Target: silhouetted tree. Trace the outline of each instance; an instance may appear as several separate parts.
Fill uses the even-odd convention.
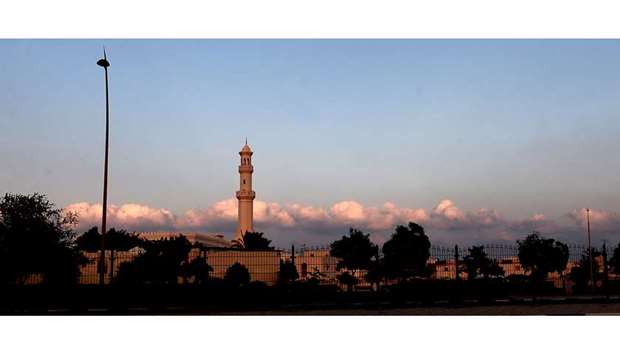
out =
[[[243,265],[237,262],[229,267],[226,271],[224,279],[229,282],[237,286],[243,285],[247,285],[250,281],[250,275],[248,269]]]
[[[100,234],[97,227],[92,227],[87,231],[83,233],[83,234],[76,238],[76,247],[80,250],[91,252],[95,252],[99,251],[100,245]]]
[[[143,245],[144,241],[140,239],[138,233],[131,233],[125,230],[116,230],[115,228],[111,228],[106,232],[105,241],[105,249],[110,251],[110,270],[114,270],[115,254],[116,251],[129,251],[135,247]],[[78,249],[90,252],[96,252],[100,251],[101,243],[101,235],[98,231],[97,227],[93,227],[85,232],[76,239],[76,244]],[[100,264],[98,267],[102,267]]]
[[[75,233],[72,228],[77,222],[77,215],[70,213],[65,213],[57,208],[43,195],[37,193],[30,195],[6,194],[0,200],[0,283],[19,284],[23,283],[30,274],[42,274],[44,284],[69,284],[76,283],[80,274],[79,267],[87,261],[75,247]]]
[[[264,237],[262,232],[246,232],[243,236],[241,241],[237,240],[233,240],[233,247],[238,248],[250,250],[272,250],[275,248],[270,245],[272,241]]]
[[[617,274],[620,274],[620,243],[614,248],[613,252],[609,265],[612,271]]]
[[[118,230],[112,228],[107,231],[105,241],[105,246],[106,250],[127,251],[135,247],[143,244],[143,241],[139,237],[139,233],[132,233],[122,229]],[[101,235],[98,231],[98,227],[93,227],[85,232],[76,239],[77,248],[89,252],[99,252],[101,245]]]
[[[332,242],[330,249],[330,255],[339,259],[336,266],[338,270],[345,268],[349,270],[353,277],[357,270],[367,270],[369,267],[373,258],[378,258],[378,247],[370,241],[369,234],[365,234],[361,231],[353,228],[351,228],[349,232],[349,236],[344,236],[339,240]]]
[[[543,237],[537,232],[533,232],[522,241],[518,241],[518,255],[520,263],[526,270],[530,272],[530,278],[536,282],[543,282],[547,277],[548,273],[553,272],[557,272],[563,274],[567,264],[569,256],[569,250],[567,245],[553,239],[548,239]]]
[[[350,228],[349,232],[349,236],[344,236],[339,240],[333,242],[330,247],[330,255],[339,259],[336,266],[336,270],[348,269],[336,278],[342,283],[346,285],[348,290],[352,290],[354,286],[358,283],[355,273],[359,270],[367,270],[373,259],[378,259],[378,247],[371,242],[368,235],[357,229]]]
[[[495,260],[489,258],[484,251],[484,246],[474,246],[468,249],[469,253],[468,255],[464,257],[462,266],[468,275],[468,279],[473,280],[479,275],[483,275],[486,280],[491,276],[504,276],[504,271]]]
[[[209,273],[213,271],[213,269],[207,262],[206,257],[200,256],[195,258],[189,262],[185,262],[182,266],[182,270],[181,272],[183,276],[184,282],[187,282],[189,278],[192,278],[195,285],[201,285],[206,283],[209,277]]]
[[[569,277],[575,284],[574,289],[580,291],[587,290],[590,283],[590,258],[589,253],[586,249],[586,252],[582,254],[580,260],[577,265],[571,268]],[[593,257],[592,262],[593,275],[595,283],[603,278],[603,274],[600,270],[601,266],[597,259],[601,256],[601,252],[595,248],[592,248],[592,253]]]
[[[419,276],[429,276],[431,271],[427,264],[428,259],[430,256],[430,241],[428,237],[425,233],[423,227],[413,222],[409,222],[408,226],[398,225],[390,238],[383,246],[384,263],[386,274],[392,277],[397,277],[403,279]]]
[[[281,284],[286,285],[291,283],[298,279],[299,277],[296,267],[292,262],[287,260],[288,261],[281,262],[278,277],[278,283]]]
[[[339,282],[347,287],[347,291],[352,291],[354,286],[358,283],[358,279],[349,272],[345,271],[340,274],[336,277]]]
[[[144,241],[141,246],[145,251],[131,261],[120,264],[117,278],[119,282],[142,283],[177,284],[179,277],[183,277],[189,257],[189,253],[193,246],[184,235],[179,235],[178,237],[155,240]]]

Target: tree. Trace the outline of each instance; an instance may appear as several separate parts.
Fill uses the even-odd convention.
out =
[[[100,234],[97,227],[92,227],[87,231],[83,233],[83,234],[76,238],[76,247],[80,250],[91,252],[95,252],[99,251],[100,247]]]
[[[356,271],[361,270],[366,270],[370,267],[372,260],[378,258],[378,247],[370,241],[369,236],[358,229],[350,228],[349,232],[349,236],[344,236],[339,240],[333,242],[330,247],[330,255],[339,259],[336,266],[336,270],[348,269],[337,277],[340,282],[346,285],[349,291],[359,282],[355,276]]]
[[[567,264],[569,256],[569,250],[567,245],[550,238],[548,239],[543,237],[537,232],[533,232],[522,241],[518,241],[518,255],[520,263],[526,270],[530,272],[530,278],[536,282],[543,282],[547,277],[548,273],[553,272],[557,272],[563,274]]]
[[[209,273],[213,271],[213,269],[207,262],[206,257],[200,256],[195,258],[190,262],[184,263],[182,267],[182,274],[185,283],[189,278],[193,278],[193,283],[196,285],[202,285],[206,283],[209,277]]]
[[[241,241],[237,240],[233,240],[233,246],[239,248],[250,250],[272,250],[275,248],[270,245],[272,241],[264,237],[262,232],[246,232],[243,236]]]
[[[610,260],[610,267],[613,272],[617,274],[620,274],[620,242],[615,248],[613,252],[612,258]]]
[[[111,228],[106,232],[105,241],[105,249],[110,251],[110,274],[111,278],[113,275],[115,256],[115,251],[128,251],[145,243],[139,238],[139,233],[131,233],[123,229],[117,231],[115,228]],[[90,252],[96,252],[100,251],[101,245],[101,235],[98,231],[97,227],[93,227],[85,232],[76,239],[76,244],[78,249]]]
[[[339,240],[333,242],[330,247],[330,255],[339,259],[336,266],[338,270],[345,268],[350,270],[354,276],[355,270],[367,270],[369,267],[373,259],[378,257],[378,247],[370,241],[369,234],[365,234],[361,231],[350,227],[349,236],[344,236]]]
[[[431,272],[427,265],[428,258],[430,257],[430,241],[422,226],[412,222],[409,222],[408,226],[398,225],[390,238],[383,246],[384,264],[387,275],[400,278],[403,280],[411,277],[422,276],[429,276]]]
[[[468,249],[469,253],[463,260],[463,269],[467,272],[469,280],[474,280],[478,275],[482,275],[486,280],[491,276],[503,276],[504,271],[495,260],[489,258],[484,251],[484,246],[474,246]]]
[[[237,262],[229,267],[226,271],[224,279],[229,282],[235,285],[235,286],[246,285],[250,282],[250,275],[248,269],[243,265]]]
[[[112,228],[107,231],[105,239],[105,250],[124,251],[128,251],[135,247],[143,244],[143,242],[139,237],[139,233],[132,233],[122,229],[118,230]],[[76,239],[77,248],[89,252],[96,252],[100,251],[101,243],[101,235],[98,231],[97,227],[93,227],[85,232]]]
[[[117,280],[124,283],[143,283],[166,284],[178,284],[178,277],[184,277],[192,245],[185,236],[179,235],[178,237],[147,241],[142,242],[143,252],[130,262],[126,262],[121,264],[118,271]]]
[[[87,261],[75,247],[75,233],[72,228],[77,222],[77,215],[70,213],[65,213],[48,200],[45,195],[36,193],[31,195],[7,194],[0,200],[0,283],[22,284],[30,274],[42,274],[43,282],[49,284],[72,284],[77,282],[80,274],[79,268]]]
[[[290,284],[299,278],[299,274],[298,274],[296,266],[292,262],[287,260],[288,261],[280,262],[280,267],[278,277],[278,283],[284,285]]]

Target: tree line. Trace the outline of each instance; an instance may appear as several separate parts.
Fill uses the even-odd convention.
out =
[[[41,275],[43,284],[64,285],[75,284],[79,280],[80,268],[88,262],[82,253],[99,251],[101,236],[96,227],[78,236],[74,229],[78,216],[58,209],[42,194],[31,195],[5,194],[0,200],[0,285],[21,284],[32,274]],[[347,234],[330,244],[330,255],[337,258],[338,281],[353,290],[361,278],[377,287],[386,280],[404,283],[430,277],[434,271],[429,264],[431,242],[423,227],[410,221],[407,225],[397,225],[390,237],[381,248],[370,240],[370,235],[352,227]],[[139,248],[140,252],[133,260],[119,264],[115,283],[141,283],[176,284],[180,278],[184,283],[203,284],[209,282],[212,268],[207,262],[205,245],[192,243],[184,236],[154,240],[142,239],[138,234],[122,230],[110,229],[105,235],[106,249],[110,251],[110,265],[97,265],[107,271],[114,269],[114,253]],[[518,258],[531,283],[543,283],[550,273],[556,272],[563,276],[569,259],[569,250],[566,244],[534,232],[518,242]],[[502,278],[505,272],[497,261],[490,258],[482,246],[472,246],[460,264],[457,272],[466,274],[468,280]],[[578,287],[586,288],[590,277],[589,266],[592,258],[595,282],[602,278],[598,261],[601,251],[594,249],[591,256],[586,252],[568,274]],[[242,240],[234,243],[233,248],[252,250],[273,250],[272,242],[261,233],[253,232],[244,234]],[[231,284],[241,285],[250,284],[250,274],[245,266],[237,263],[226,270],[224,279]],[[291,284],[300,278],[292,259],[280,262],[279,284]],[[620,272],[620,243],[614,250],[610,263],[611,271]],[[189,254],[192,249],[199,249],[202,254],[190,260]]]

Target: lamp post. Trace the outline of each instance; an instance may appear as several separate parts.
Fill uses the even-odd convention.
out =
[[[588,241],[589,265],[590,277],[591,287],[594,292],[595,288],[594,273],[593,266],[593,258],[591,244],[590,222],[590,218],[589,217],[590,213],[590,209],[588,208],[586,209],[587,215],[587,227]]]
[[[104,286],[105,270],[105,239],[106,229],[107,207],[107,191],[108,169],[108,157],[109,135],[109,107],[108,84],[108,68],[111,64],[107,61],[105,49],[104,47],[104,57],[97,61],[97,65],[104,68],[105,74],[106,113],[105,147],[104,164],[104,172],[103,195],[102,218],[100,253],[99,270],[99,284]]]

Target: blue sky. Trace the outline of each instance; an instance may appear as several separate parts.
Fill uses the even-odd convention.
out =
[[[600,212],[606,238],[614,239],[620,225],[620,155],[620,41],[598,40],[0,40],[0,192],[44,192],[60,206],[100,203],[103,150],[104,107],[103,72],[95,63],[106,44],[110,62],[111,120],[110,202],[121,208],[125,203],[143,207],[138,221],[128,225],[137,228],[168,228],[168,222],[150,224],[153,213],[169,212],[176,220],[191,210],[214,213],[194,229],[229,232],[230,211],[213,209],[217,203],[233,198],[237,185],[238,152],[247,136],[254,152],[256,198],[266,203],[263,227],[282,243],[292,236],[308,242],[320,242],[323,234],[342,234],[350,224],[373,229],[366,220],[376,215],[393,217],[397,223],[404,219],[402,209],[425,210],[428,218],[418,217],[446,241],[469,239],[506,239],[513,225],[540,216],[555,226],[549,233],[577,238],[576,219],[586,205]],[[506,223],[491,231],[479,219],[473,229],[430,222],[446,199],[471,223],[482,208]],[[306,214],[294,211],[293,204],[324,211],[330,220],[317,229]],[[358,203],[341,217],[335,206],[342,201]],[[393,203],[401,214],[394,217],[384,203]],[[375,227],[378,238],[389,233]],[[302,234],[302,226],[315,232]],[[281,216],[288,212],[293,222]]]

